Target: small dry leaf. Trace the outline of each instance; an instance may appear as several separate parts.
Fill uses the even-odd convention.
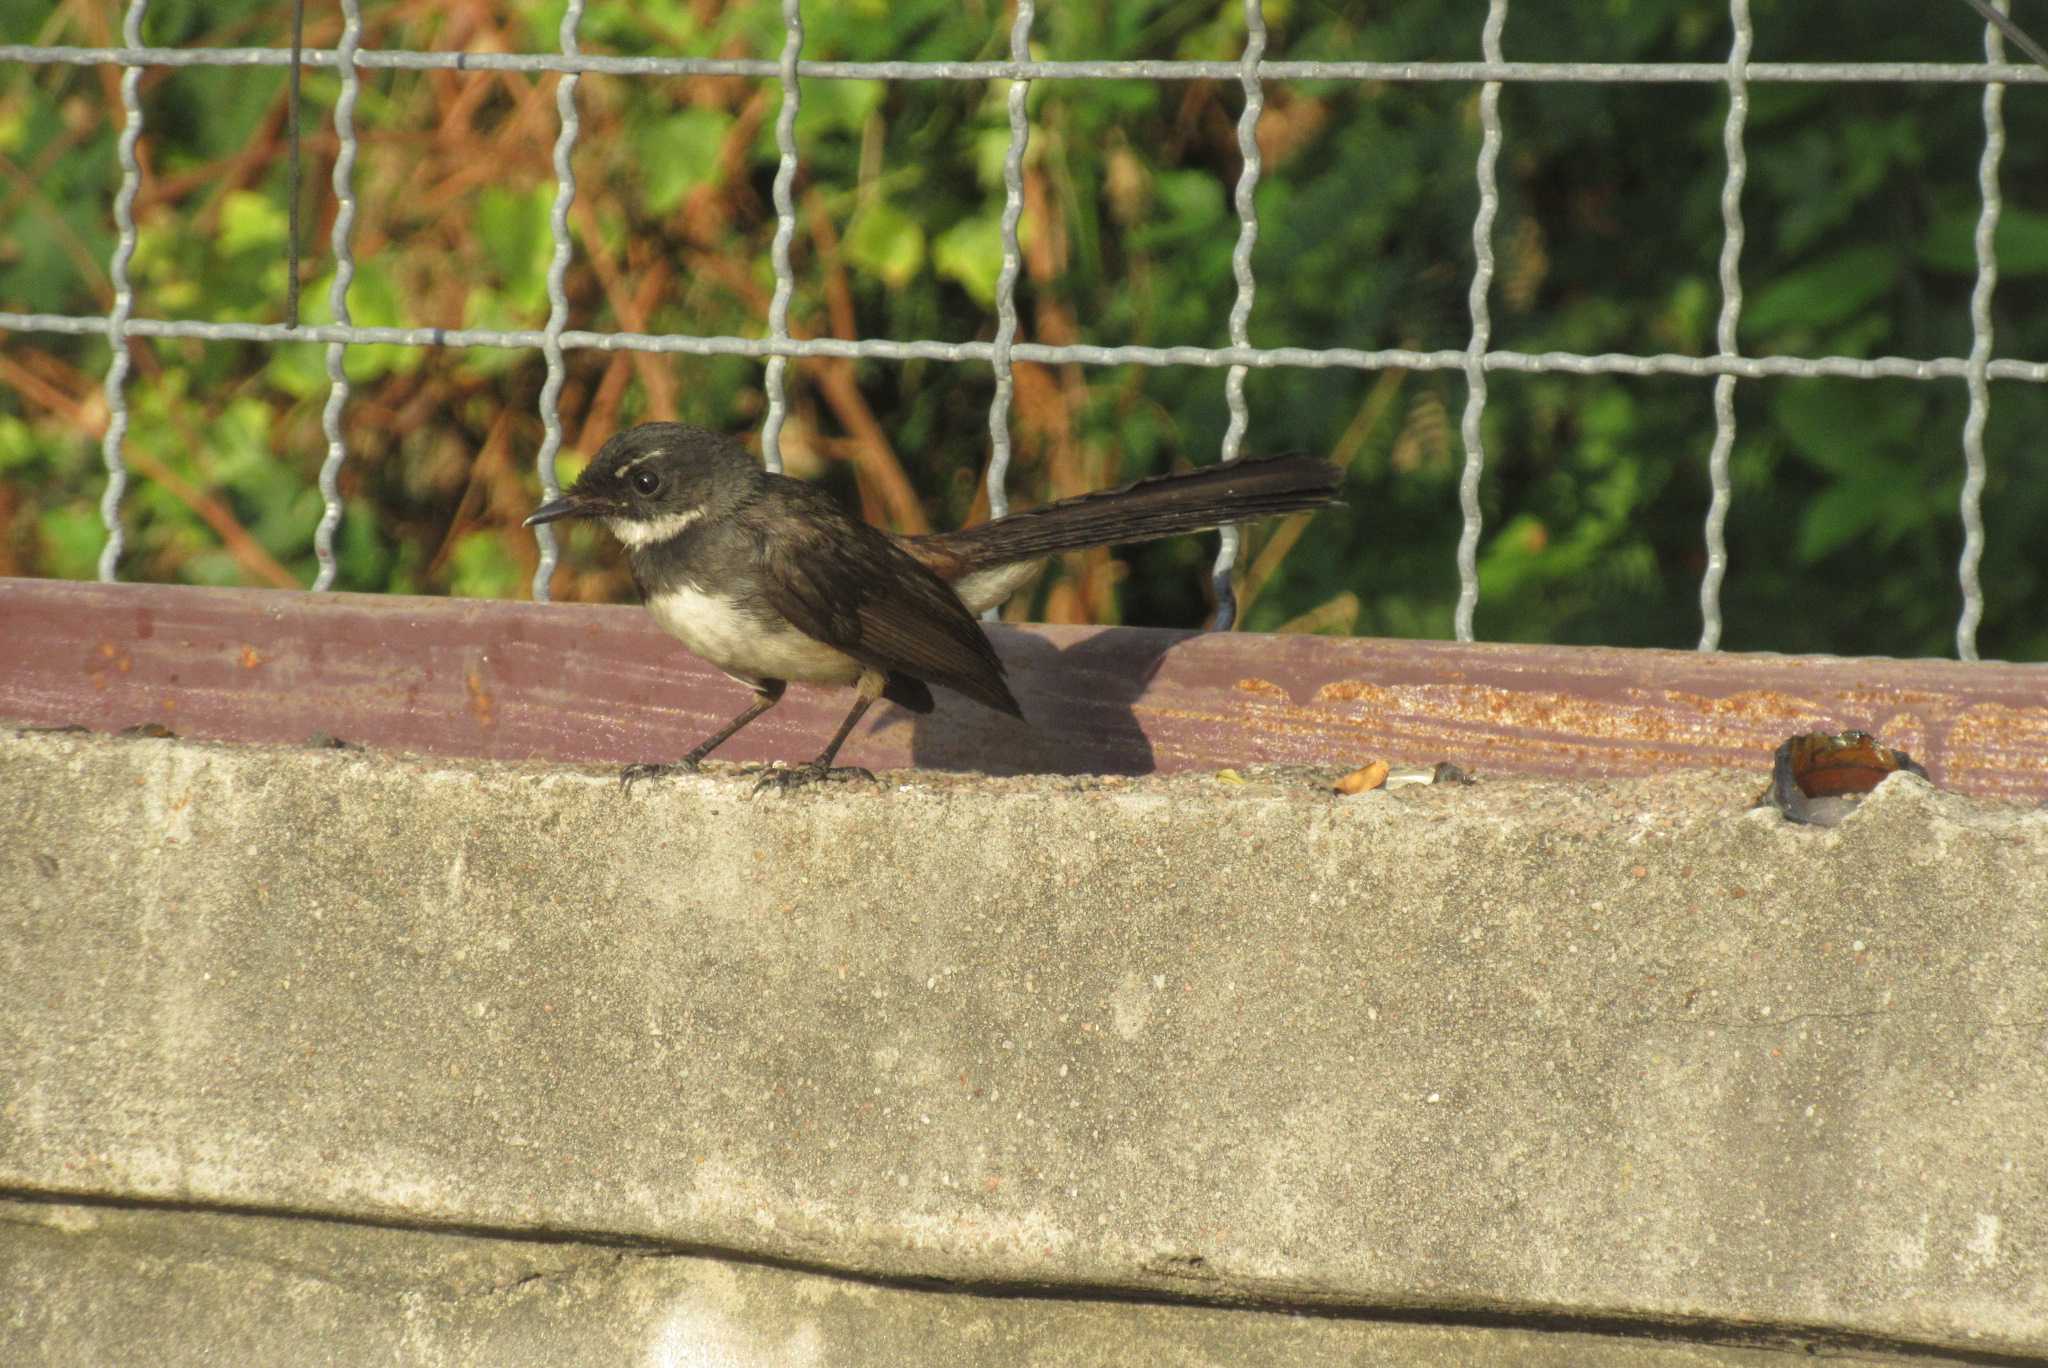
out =
[[[1335,792],[1345,795],[1353,795],[1381,787],[1385,782],[1390,770],[1389,764],[1383,760],[1376,760],[1343,776],[1335,784]]]

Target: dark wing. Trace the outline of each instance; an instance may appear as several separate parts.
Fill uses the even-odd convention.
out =
[[[762,587],[772,607],[805,633],[846,652],[865,665],[942,685],[1012,716],[1023,716],[1003,677],[1003,668],[984,633],[951,588],[882,532],[850,516],[820,490],[787,483],[743,514],[758,540],[760,562],[768,572]]]

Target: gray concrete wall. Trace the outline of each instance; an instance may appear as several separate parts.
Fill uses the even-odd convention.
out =
[[[1504,781],[1333,798],[1302,773],[1089,782],[900,774],[874,789],[751,798],[749,782],[719,773],[622,793],[609,774],[362,754],[19,734],[0,741],[0,1192],[0,1360],[74,1363],[133,1357],[156,1335],[238,1362],[405,1357],[427,1362],[901,1362],[920,1345],[945,1362],[1737,1362],[1786,1346],[1997,1361],[2048,1359],[2048,814],[1960,798],[1899,777],[1838,830],[1795,828],[1749,805],[1762,776],[1696,773],[1594,785]]]

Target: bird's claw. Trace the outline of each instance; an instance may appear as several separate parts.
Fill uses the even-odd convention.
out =
[[[786,792],[812,783],[860,781],[876,783],[875,776],[867,769],[855,766],[830,767],[815,761],[798,767],[769,769],[762,773],[754,788],[755,794],[771,788]]]
[[[620,783],[623,790],[629,794],[633,785],[636,781],[659,779],[678,772],[696,773],[700,767],[696,760],[686,759],[678,762],[668,763],[639,763],[627,766],[620,773]]]

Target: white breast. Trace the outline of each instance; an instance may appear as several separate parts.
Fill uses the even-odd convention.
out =
[[[770,678],[810,683],[853,684],[864,668],[851,657],[775,619],[766,621],[743,614],[735,600],[681,585],[654,595],[646,605],[658,623],[695,653],[736,679],[751,684]]]

